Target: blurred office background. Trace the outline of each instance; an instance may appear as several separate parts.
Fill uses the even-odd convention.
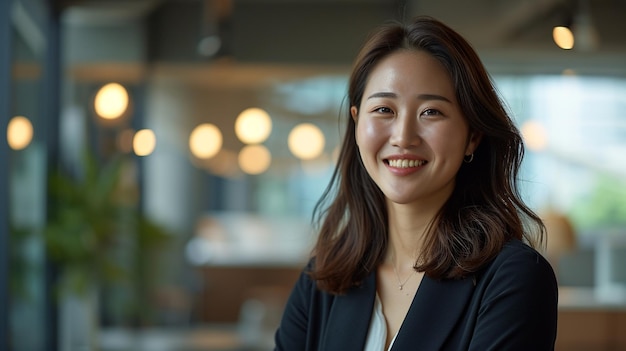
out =
[[[421,13],[444,20],[471,41],[482,58],[526,139],[527,153],[522,172],[523,196],[545,218],[549,234],[546,254],[556,270],[561,288],[558,350],[626,350],[626,20],[626,0],[480,0],[476,1],[294,0],[0,0],[0,119],[5,141],[0,144],[0,343],[1,350],[268,350],[287,294],[308,256],[315,233],[310,221],[313,208],[330,178],[347,111],[345,100],[347,77],[353,57],[370,29],[388,20],[404,20]],[[565,43],[556,43],[553,32],[565,32]]]

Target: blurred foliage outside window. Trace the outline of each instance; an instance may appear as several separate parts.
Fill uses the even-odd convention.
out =
[[[595,180],[595,186],[593,186],[588,195],[582,198],[572,206],[571,215],[577,228],[583,231],[606,228],[610,229],[619,228],[626,228],[626,181],[615,176],[604,174],[599,174]]]

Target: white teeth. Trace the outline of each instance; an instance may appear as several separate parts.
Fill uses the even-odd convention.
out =
[[[423,165],[427,162],[423,160],[415,160],[401,159],[397,159],[395,160],[390,160],[388,161],[390,166],[392,167],[399,168],[405,168],[418,167]]]

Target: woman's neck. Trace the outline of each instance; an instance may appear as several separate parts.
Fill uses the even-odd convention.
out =
[[[389,242],[386,257],[389,261],[397,267],[412,267],[421,253],[425,236],[427,232],[432,226],[437,212],[430,209],[424,210],[419,210],[412,206],[395,204],[388,204],[388,228]]]

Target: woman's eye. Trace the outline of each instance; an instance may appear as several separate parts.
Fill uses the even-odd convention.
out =
[[[431,116],[436,115],[440,115],[441,113],[441,112],[435,109],[427,109],[422,112],[422,115]]]
[[[379,107],[375,109],[374,112],[386,114],[389,113],[393,112],[392,111],[390,108],[386,107]]]

